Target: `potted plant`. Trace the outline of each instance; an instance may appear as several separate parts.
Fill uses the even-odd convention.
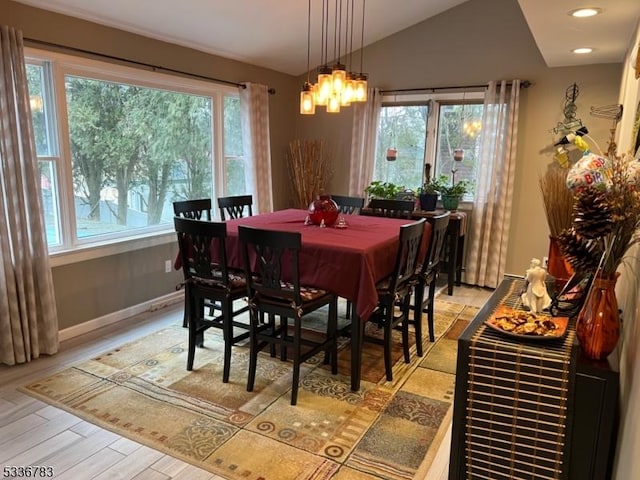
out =
[[[472,183],[468,180],[464,179],[457,182],[448,180],[450,179],[446,175],[442,174],[432,182],[437,186],[435,187],[440,193],[443,205],[446,210],[455,211],[458,207],[460,201],[464,195],[472,190]]]
[[[398,193],[400,193],[404,188],[390,182],[384,182],[377,180],[370,183],[371,184],[365,188],[365,192],[368,196],[370,200],[372,198],[389,199],[395,199]]]
[[[426,211],[434,211],[436,208],[438,197],[439,195],[438,186],[433,180],[429,180],[416,190],[419,196],[420,209]]]

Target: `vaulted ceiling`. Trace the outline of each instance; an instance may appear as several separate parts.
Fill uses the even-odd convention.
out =
[[[16,0],[22,3],[83,19],[294,75],[304,74],[307,64],[307,30],[308,2],[301,0],[272,0],[266,1],[242,0]],[[640,0],[595,0],[585,3],[574,0],[517,0],[542,55],[549,67],[621,62],[628,48],[640,16]],[[402,0],[398,3],[387,0],[367,0],[366,4],[364,45],[370,44],[459,5],[466,0]],[[311,66],[318,65],[320,57],[320,25],[322,0],[312,0]],[[569,11],[582,6],[602,7],[602,15],[585,19],[576,19],[568,15]],[[355,50],[360,47],[361,0],[355,0],[354,37],[347,39]],[[584,46],[592,47],[595,51],[588,55],[575,55],[571,49]]]

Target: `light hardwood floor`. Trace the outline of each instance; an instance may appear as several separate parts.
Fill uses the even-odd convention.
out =
[[[53,466],[55,480],[112,480],[116,479],[157,480],[179,479],[198,480],[223,479],[218,476],[103,429],[22,393],[17,388],[21,385],[51,374],[169,325],[182,323],[182,305],[178,304],[153,312],[146,313],[62,342],[59,353],[53,356],[44,356],[30,363],[11,367],[0,366],[0,473],[4,466]],[[443,295],[444,299],[470,305],[482,306],[492,291],[486,289],[462,286],[454,288],[454,296]],[[443,442],[437,457],[426,477],[427,480],[443,480],[447,479],[450,434]]]

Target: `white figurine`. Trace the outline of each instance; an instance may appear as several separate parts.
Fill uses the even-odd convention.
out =
[[[551,299],[547,291],[545,281],[547,273],[545,269],[539,265],[542,264],[538,258],[533,258],[530,265],[525,274],[525,279],[527,283],[527,289],[521,296],[522,303],[534,313],[538,313],[547,308],[551,305]]]

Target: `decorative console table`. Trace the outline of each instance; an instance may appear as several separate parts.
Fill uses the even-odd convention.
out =
[[[520,296],[525,281],[520,277],[506,277],[458,340],[458,350],[449,480],[489,479],[494,480],[534,479],[593,480],[610,478],[617,422],[618,368],[606,362],[593,362],[581,356],[572,323],[565,338],[551,341],[518,341],[487,327],[484,323],[500,304],[521,309]]]

